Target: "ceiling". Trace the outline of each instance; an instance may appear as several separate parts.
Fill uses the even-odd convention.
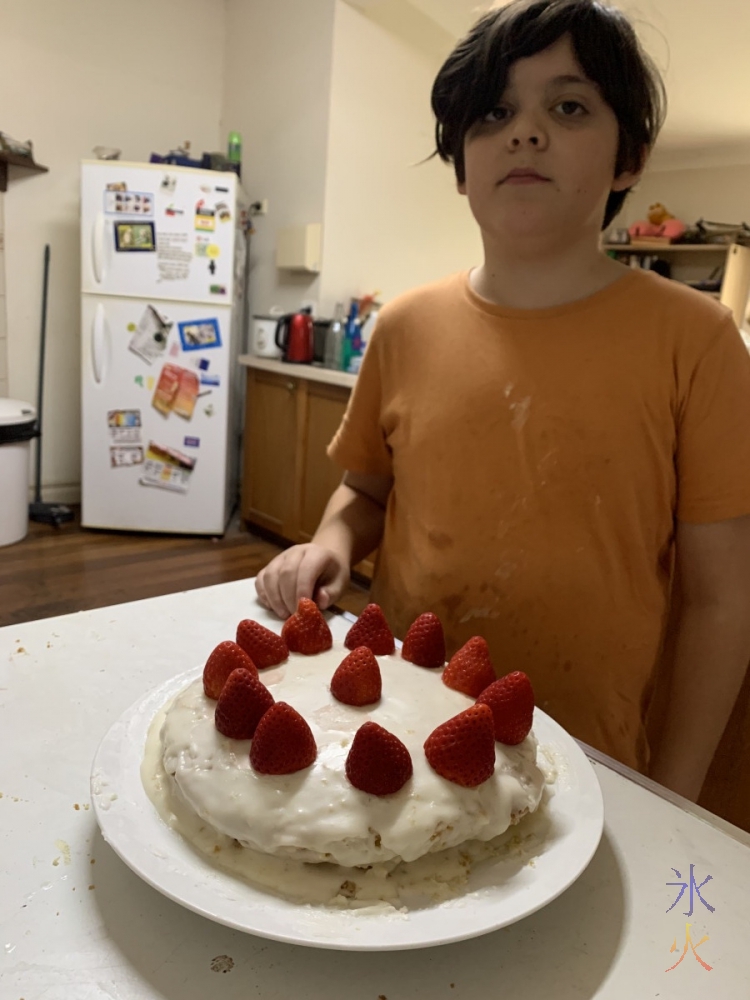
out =
[[[619,0],[618,6],[629,13],[642,40],[665,78],[670,110],[651,165],[655,167],[719,165],[723,163],[750,163],[750,3],[746,0]],[[369,16],[394,29],[406,24],[412,41],[418,33],[437,58],[444,55],[454,40],[469,28],[475,19],[490,7],[504,5],[480,0],[348,0]]]

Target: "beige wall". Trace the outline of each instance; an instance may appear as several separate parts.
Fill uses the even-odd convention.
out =
[[[252,238],[249,301],[252,312],[266,313],[273,305],[287,310],[299,307],[302,300],[318,301],[321,283],[317,276],[276,270],[274,259],[277,233],[281,228],[323,222],[335,0],[227,0],[227,36],[222,133],[235,128],[243,135],[243,186],[252,200],[269,199],[269,214],[256,218],[256,233]]]
[[[19,139],[33,138],[36,158],[51,169],[47,175],[32,175],[13,169],[5,203],[8,393],[17,398],[35,401],[44,243],[52,244],[43,459],[46,498],[76,500],[80,475],[79,288],[79,162],[98,144],[120,147],[126,160],[147,160],[152,151],[164,151],[189,138],[195,151],[222,148],[225,140],[219,131],[225,22],[223,0],[130,0],[126,5],[103,0],[0,0],[1,128]]]
[[[480,261],[481,243],[465,199],[457,194],[452,170],[437,159],[420,164],[434,149],[429,97],[432,81],[441,63],[340,0],[336,5],[325,203],[324,258],[321,286],[321,307],[328,312],[338,300],[378,289],[384,301],[407,289]]]

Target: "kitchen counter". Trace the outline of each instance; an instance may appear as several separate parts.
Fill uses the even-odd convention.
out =
[[[252,354],[246,354],[239,357],[239,363],[246,367],[294,378],[304,379],[352,389],[355,384],[357,376],[348,373],[313,365],[289,363],[268,358],[259,357]]]
[[[587,748],[605,803],[605,834],[589,866],[569,890],[538,912],[500,931],[440,948],[382,954],[325,951],[272,942],[215,924],[164,897],[127,868],[100,836],[89,802],[89,771],[99,741],[122,713],[148,690],[200,661],[217,642],[233,636],[237,620],[251,616],[278,629],[280,623],[257,605],[252,579],[0,629],[0,842],[2,846],[0,996],[9,1000],[112,998],[119,1000],[238,1000],[253,997],[305,1000],[482,1000],[500,996],[517,1000],[704,1000],[745,1000],[750,994],[750,953],[746,943],[747,887],[750,882],[750,836]],[[687,895],[669,912],[678,890],[668,884],[687,878],[692,863],[698,883],[711,876],[701,893],[714,910],[712,914],[695,898],[694,916],[686,918]],[[686,922],[698,954],[713,970],[706,970],[689,949],[675,970],[686,940]],[[331,629],[341,639],[350,625],[343,617],[333,617]]]

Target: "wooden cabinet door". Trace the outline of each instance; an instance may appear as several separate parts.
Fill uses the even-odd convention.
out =
[[[255,369],[248,369],[245,414],[244,462],[242,488],[242,518],[291,540],[296,540],[298,521],[297,485],[299,468],[298,429],[301,411],[300,399],[301,391],[299,380]]]
[[[317,528],[330,496],[341,482],[342,470],[326,456],[326,449],[342,421],[350,394],[348,389],[317,382],[309,381],[307,385],[307,404],[302,443],[303,461],[299,534],[300,541],[309,541]]]

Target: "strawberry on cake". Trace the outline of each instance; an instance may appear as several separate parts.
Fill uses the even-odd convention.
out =
[[[445,666],[445,645],[440,620],[430,612],[419,617],[410,628],[399,653],[379,606],[370,604],[340,644],[334,642],[325,619],[312,601],[301,599],[297,612],[285,622],[280,636],[251,620],[239,623],[235,642],[222,642],[207,659],[202,677],[188,686],[168,705],[160,735],[161,760],[172,794],[208,827],[261,854],[307,862],[330,862],[351,868],[402,859],[407,862],[473,840],[490,841],[539,805],[545,781],[536,763],[537,745],[531,730],[535,702],[528,678],[518,671],[496,680],[485,640],[475,636]]]

